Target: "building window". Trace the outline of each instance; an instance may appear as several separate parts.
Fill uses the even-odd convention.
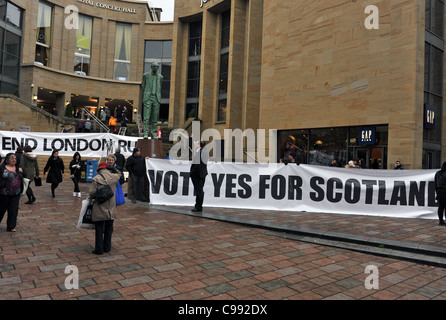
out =
[[[51,36],[52,14],[52,7],[40,1],[38,7],[36,45],[35,61],[39,64],[45,66],[49,66],[49,62],[51,45]]]
[[[201,51],[202,29],[202,22],[200,21],[198,22],[190,23],[189,26],[189,56],[199,56],[201,55]]]
[[[441,167],[442,133],[443,102],[444,68],[444,0],[426,0],[425,15],[426,30],[425,55],[424,96],[424,105],[422,106],[425,118],[423,120],[423,169],[429,169]]]
[[[306,129],[284,130],[278,132],[278,161],[285,163],[289,162],[290,156],[300,163],[324,166],[329,166],[335,159],[338,167],[343,167],[351,160],[358,160],[362,168],[383,169],[387,169],[388,130],[388,126],[383,125],[381,126],[359,127],[340,127],[328,128]],[[362,140],[364,131],[373,132],[373,139],[366,139]]]
[[[425,19],[426,29],[441,38],[444,38],[444,0],[426,0]]]
[[[159,115],[159,121],[162,122],[167,121],[169,116],[170,83],[171,76],[172,54],[172,40],[146,40],[145,43],[145,52],[144,69],[144,73],[151,72],[151,64],[156,61],[159,65],[159,73],[163,75],[163,79],[161,85],[161,101]]]
[[[130,73],[131,55],[131,47],[132,29],[132,25],[117,23],[116,26],[115,56],[114,61],[114,78],[118,80],[127,81],[129,80]]]
[[[77,31],[75,57],[74,72],[78,74],[85,75],[89,75],[90,68],[91,54],[91,44],[92,32],[93,20],[92,18],[80,15],[79,18],[79,23]]]
[[[22,25],[22,9],[21,9],[13,4],[4,0],[0,0],[0,19],[13,26],[19,29],[21,29]]]
[[[3,93],[18,94],[21,47],[22,33],[21,29],[22,21],[22,9],[7,1],[0,1],[0,92]]]
[[[423,140],[426,142],[441,143],[442,127],[440,120],[442,116],[443,96],[442,90],[443,84],[443,55],[444,57],[443,51],[428,43],[425,43],[425,81],[424,104],[424,109],[428,108],[430,110],[434,112],[436,120],[432,126],[424,126]]]
[[[230,11],[225,11],[227,12],[222,13],[221,33],[220,60],[220,70],[218,87],[219,89],[218,102],[217,117],[217,121],[222,122],[226,121],[227,103],[228,80],[229,64],[229,54],[230,32]]]
[[[200,81],[201,59],[201,51],[202,29],[202,22],[201,21],[197,22],[189,23],[189,47],[187,83],[186,96],[185,120],[192,118],[198,119],[199,109],[199,99]]]

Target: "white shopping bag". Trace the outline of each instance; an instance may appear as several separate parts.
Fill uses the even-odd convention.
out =
[[[95,225],[94,224],[90,224],[82,223],[83,218],[85,214],[90,203],[90,199],[84,199],[82,202],[82,206],[80,211],[79,220],[78,218],[77,228],[90,229],[94,229],[95,227]]]
[[[21,197],[25,195],[28,188],[29,184],[31,180],[27,178],[23,178],[23,190],[21,194],[20,195]]]

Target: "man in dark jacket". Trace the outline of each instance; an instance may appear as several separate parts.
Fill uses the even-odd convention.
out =
[[[114,155],[116,158],[116,167],[121,173],[120,183],[121,185],[124,183],[125,183],[123,172],[125,165],[126,160],[123,154],[121,154],[121,149],[116,147]]]
[[[147,188],[146,185],[146,172],[145,159],[141,156],[141,152],[139,148],[134,148],[133,153],[126,161],[126,168],[129,172],[131,192],[131,197],[132,203],[136,203],[136,190],[140,191],[139,192],[139,200],[144,202],[148,202],[145,192]]]
[[[445,161],[442,165],[441,170],[437,171],[434,177],[436,193],[436,201],[437,199],[439,205],[438,207],[438,211],[439,225],[445,225],[444,216],[446,208],[446,163]]]
[[[192,181],[194,188],[196,196],[196,202],[194,208],[191,212],[201,212],[203,208],[202,209],[204,198],[204,186],[206,177],[208,174],[207,167],[208,155],[206,149],[203,153],[203,148],[205,147],[205,143],[202,139],[201,141],[195,141],[195,150],[192,163],[190,170],[190,177]]]
[[[120,148],[116,148],[114,154],[116,158],[116,164],[119,170],[121,171],[125,168],[124,167],[126,160],[123,154],[121,154],[121,150]]]

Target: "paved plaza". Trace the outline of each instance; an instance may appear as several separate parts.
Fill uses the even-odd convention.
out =
[[[112,252],[101,255],[92,254],[94,243],[94,230],[76,229],[82,199],[72,197],[73,184],[67,178],[56,191],[56,197],[52,199],[48,183],[34,189],[38,201],[31,205],[25,205],[26,198],[21,199],[17,229],[16,233],[6,232],[6,217],[0,226],[0,300],[194,300],[391,300],[406,299],[425,300],[446,299],[446,228],[438,225],[436,220],[402,219],[349,215],[207,208],[200,214],[191,214],[190,208],[153,206],[147,203],[128,203],[118,208],[118,217],[115,223]],[[65,284],[70,273],[65,271],[67,266],[75,266],[79,272],[79,289],[68,288]],[[379,272],[374,283],[378,288],[366,288],[372,273],[366,273],[366,268],[371,266]],[[81,183],[84,198],[89,187],[89,183]]]

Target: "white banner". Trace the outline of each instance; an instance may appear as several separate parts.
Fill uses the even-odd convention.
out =
[[[307,165],[259,164],[225,163],[211,163],[207,164],[209,174],[206,179],[205,188],[204,207],[217,207],[333,213],[384,216],[407,218],[418,218],[437,219],[437,207],[435,195],[434,177],[436,170],[375,170],[336,168]],[[190,162],[169,160],[146,159],[147,172],[151,187],[150,203],[160,205],[193,206],[195,202],[193,186],[189,176]]]
[[[57,150],[60,156],[72,156],[76,151],[80,153],[82,157],[101,157],[106,156],[107,148],[108,144],[112,146],[113,154],[116,147],[120,147],[122,154],[126,157],[130,156],[139,138],[135,137],[124,136],[107,133],[52,133],[30,132],[0,131],[0,152],[3,157],[8,153],[16,151],[17,147],[21,146],[30,145],[34,150],[32,152],[38,155],[51,155],[53,150]]]

